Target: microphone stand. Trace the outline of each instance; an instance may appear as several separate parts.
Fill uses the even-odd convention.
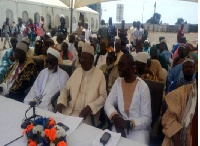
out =
[[[36,117],[41,117],[41,116],[36,114],[36,105],[31,105],[31,106],[33,109],[33,115],[30,117],[24,120],[27,121],[31,121],[32,118],[34,122]]]
[[[34,103],[32,104],[30,104],[30,106],[26,112],[25,111],[25,116],[26,118],[23,123],[22,122],[21,128],[25,129],[32,121],[33,118],[33,123],[35,121],[36,117],[43,117],[41,116],[36,114],[36,104]],[[26,116],[27,112],[32,108],[33,108],[33,115],[31,117],[27,118]]]

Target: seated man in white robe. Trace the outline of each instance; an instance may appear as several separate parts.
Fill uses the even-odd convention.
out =
[[[66,84],[69,78],[68,74],[63,70],[58,67],[58,59],[60,55],[60,53],[56,50],[50,47],[47,51],[47,53],[46,64],[47,68],[43,69],[38,76],[27,96],[25,97],[24,101],[25,103],[29,103],[31,101],[36,101],[38,105],[39,108],[48,109],[46,110],[53,111],[53,106],[52,108],[51,100],[54,95],[62,90]]]
[[[89,125],[99,124],[98,118],[99,116],[99,112],[98,112],[103,106],[104,105],[107,94],[106,93],[106,84],[104,75],[102,71],[94,67],[93,68],[94,56],[94,48],[87,43],[85,43],[82,47],[82,51],[80,60],[81,66],[75,70],[64,88],[61,93],[58,99],[57,104],[57,111],[66,115],[77,116],[85,118],[84,123],[91,124]],[[95,115],[93,120],[91,120],[91,115]]]
[[[140,143],[148,145],[150,140],[150,127],[152,118],[151,111],[151,103],[150,92],[148,87],[146,83],[140,78],[134,75],[136,65],[133,58],[131,54],[123,54],[118,63],[118,69],[120,77],[115,82],[106,100],[104,108],[107,115],[113,124],[112,130],[122,134],[122,136]],[[114,107],[118,107],[118,111],[116,108]]]

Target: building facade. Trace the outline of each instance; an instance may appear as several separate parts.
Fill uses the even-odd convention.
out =
[[[70,15],[71,13],[69,7],[68,7],[64,4],[58,0],[51,0],[47,1],[37,0],[0,0],[0,15],[1,13],[0,22],[0,26],[1,28],[6,19],[6,17],[9,17],[10,22],[11,26],[13,22],[17,23],[18,19],[18,17],[21,17],[24,23],[27,23],[28,19],[32,18],[34,22],[38,24],[40,20],[41,15],[42,16],[46,19],[44,24],[46,31],[50,28],[57,28],[60,24],[60,16],[63,14],[66,20],[66,25],[69,29],[70,25]],[[78,26],[78,22],[80,18],[80,14],[84,15],[85,21],[86,22],[88,22],[89,26],[92,31],[97,31],[99,26],[99,13],[87,7],[83,7],[74,10],[73,12],[72,27],[74,32]]]

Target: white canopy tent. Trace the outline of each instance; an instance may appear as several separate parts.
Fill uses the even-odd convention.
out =
[[[62,2],[68,6],[76,9],[77,8],[90,5],[93,4],[105,2],[112,1],[117,1],[115,0],[61,0]]]

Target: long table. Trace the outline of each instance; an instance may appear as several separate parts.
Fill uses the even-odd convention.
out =
[[[25,116],[25,112],[29,106],[23,103],[10,99],[0,96],[0,146],[4,145],[22,135],[22,133],[21,124]],[[68,146],[92,146],[93,140],[103,131],[100,129],[98,129],[92,126],[87,125],[83,123],[81,123],[75,131],[67,138]],[[134,141],[124,138],[121,137],[119,141],[117,146],[142,146],[143,144],[138,143]],[[36,110],[39,115],[45,116],[58,117],[58,114],[57,114],[37,108]],[[24,137],[20,139],[9,145],[12,146],[26,146],[26,140]]]

